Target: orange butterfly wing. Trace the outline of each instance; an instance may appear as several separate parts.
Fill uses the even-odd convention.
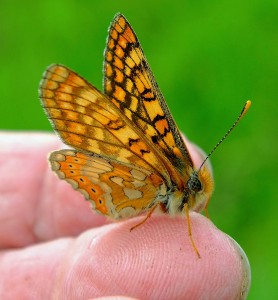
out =
[[[152,171],[154,170],[168,180],[169,176],[159,157],[152,151],[152,147],[146,142],[142,133],[133,126],[128,118],[125,117],[109,99],[89,83],[74,72],[63,66],[59,65],[52,65],[45,71],[40,87],[40,95],[42,104],[51,122],[53,127],[65,143],[80,150],[98,154],[123,163],[133,164]]]
[[[155,204],[155,200],[158,194],[162,195],[166,193],[166,188],[161,178],[155,174],[138,167],[119,163],[94,154],[90,155],[73,150],[61,150],[51,153],[49,160],[51,161],[52,170],[56,172],[60,179],[66,180],[69,183],[77,190],[83,194],[87,200],[89,200],[96,211],[115,219],[132,217],[150,209]]]
[[[105,54],[104,71],[104,86],[105,94],[109,96],[114,104],[143,132],[145,137],[161,152],[167,166],[177,183],[186,175],[192,171],[193,165],[190,155],[182,139],[178,129],[172,117],[150,69],[139,42],[132,28],[123,15],[119,14],[115,17],[110,27]]]

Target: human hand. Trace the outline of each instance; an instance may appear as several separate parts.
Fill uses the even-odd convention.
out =
[[[247,258],[239,246],[229,237],[215,227],[212,222],[200,214],[192,212],[190,218],[194,240],[201,255],[199,260],[193,249],[189,237],[185,217],[171,218],[165,215],[153,215],[145,224],[130,233],[129,229],[145,217],[139,217],[115,223],[110,222],[102,216],[92,213],[81,194],[73,190],[71,186],[57,178],[47,165],[47,153],[59,148],[61,144],[55,135],[38,133],[7,133],[0,134],[0,244],[1,248],[0,271],[0,299],[95,299],[100,296],[104,299],[246,299],[250,283],[250,270]],[[194,160],[202,160],[195,147],[189,145]]]

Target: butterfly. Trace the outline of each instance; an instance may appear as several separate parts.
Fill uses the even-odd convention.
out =
[[[147,219],[157,207],[169,215],[187,214],[189,235],[191,236],[188,210],[200,211],[207,205],[213,190],[213,179],[205,164],[199,169],[195,167],[190,154],[158,86],[134,31],[126,19],[122,14],[116,14],[110,26],[105,52],[104,69],[104,92],[100,91],[76,73],[61,65],[55,64],[47,68],[40,84],[40,97],[42,105],[54,129],[64,142],[73,148],[51,152],[49,159],[52,169],[60,179],[65,180],[81,193],[90,201],[95,211],[114,219],[124,219],[147,213]],[[199,254],[192,238],[191,240],[195,251]]]

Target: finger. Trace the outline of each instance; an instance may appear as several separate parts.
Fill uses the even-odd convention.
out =
[[[221,232],[207,219],[199,214],[191,213],[191,220],[194,239],[201,255],[199,260],[196,255],[189,240],[184,218],[170,218],[166,216],[157,216],[153,217],[141,227],[131,232],[129,230],[140,218],[131,219],[126,222],[108,225],[87,231],[75,240],[66,239],[30,247],[24,250],[14,251],[3,256],[0,262],[2,281],[0,294],[4,300],[8,294],[11,299],[26,299],[35,294],[38,299],[83,299],[119,295],[143,299],[244,299],[248,291],[250,279],[250,273],[247,260],[245,256],[226,234]]]
[[[84,201],[84,197],[79,193],[73,190],[71,186],[65,182],[58,179],[56,175],[51,171],[47,161],[48,153],[64,146],[54,134],[32,133],[12,133],[8,132],[0,134],[0,224],[0,248],[8,248],[24,246],[40,241],[44,241],[63,236],[74,236],[80,233],[86,229],[108,223],[107,219],[102,216],[92,213],[89,203]],[[193,157],[197,161],[201,161],[201,156],[194,146],[188,143],[189,150]]]

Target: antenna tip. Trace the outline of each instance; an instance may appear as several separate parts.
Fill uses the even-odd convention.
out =
[[[246,105],[248,110],[249,108],[250,107],[252,102],[250,101],[252,100],[247,100],[246,103],[245,107]]]
[[[244,106],[240,117],[242,117],[246,114],[250,107],[252,102],[250,101],[252,100],[247,100]]]

